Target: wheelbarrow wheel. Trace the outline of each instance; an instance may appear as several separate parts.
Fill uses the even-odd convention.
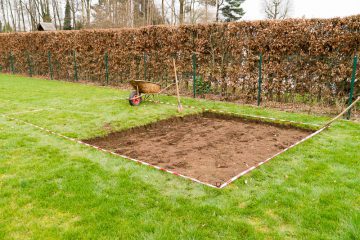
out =
[[[142,98],[140,93],[138,96],[137,91],[134,91],[130,93],[129,100],[129,104],[132,106],[136,106],[140,105],[141,101],[142,103]]]

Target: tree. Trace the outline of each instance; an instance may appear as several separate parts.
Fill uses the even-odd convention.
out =
[[[216,0],[216,4],[214,5],[216,5],[216,9],[215,20],[217,23],[219,20],[219,13],[221,9],[222,4],[223,6],[224,0]]]
[[[246,0],[225,0],[226,4],[221,8],[222,15],[225,17],[224,21],[227,22],[237,21],[242,18],[242,17],[245,13],[243,9],[241,8],[241,4]]]
[[[0,0],[0,18],[2,30],[13,31],[36,31],[38,23],[43,22],[51,22],[55,25],[56,29],[100,28],[123,27],[138,27],[148,25],[164,24],[175,25],[187,24],[189,23],[194,24],[202,22],[221,21],[237,21],[242,13],[239,6],[245,0]]]
[[[13,32],[14,30],[8,21],[7,24],[6,22],[2,29],[2,32]]]
[[[291,9],[292,1],[290,0],[263,0],[263,5],[265,13],[266,18],[269,19],[284,19],[289,17],[289,14]]]
[[[70,0],[67,0],[66,3],[65,10],[64,25],[63,29],[66,30],[72,30],[71,21],[72,18],[71,13],[71,7],[69,1]]]
[[[184,12],[185,4],[185,0],[179,0],[179,23],[180,25],[184,23],[184,16],[185,18]]]

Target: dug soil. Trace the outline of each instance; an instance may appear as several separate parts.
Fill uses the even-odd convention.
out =
[[[200,115],[193,115],[167,119],[148,125],[135,128],[120,132],[115,132],[106,136],[83,141],[91,144],[133,158],[144,161],[187,176],[218,186],[243,171],[272,156],[295,143],[310,134],[310,131],[294,128],[285,127],[278,125],[251,121],[236,117],[211,113],[204,113]]]

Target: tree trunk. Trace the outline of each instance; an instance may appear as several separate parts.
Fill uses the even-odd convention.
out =
[[[72,17],[73,23],[73,29],[76,29],[76,13],[75,4],[75,0],[72,0],[71,3],[72,3],[71,6]]]
[[[17,30],[16,21],[13,13],[11,4],[10,0],[8,0],[9,7],[10,11],[11,20],[12,20],[13,29],[16,33]]]
[[[176,25],[176,21],[175,10],[175,0],[171,0],[171,23],[172,25]]]
[[[23,31],[25,32],[26,31],[26,27],[24,15],[23,3],[22,0],[20,0],[20,5],[21,17],[23,25]]]
[[[91,14],[91,4],[90,0],[83,0],[85,4],[86,20],[86,22],[84,24],[88,27],[90,26]]]
[[[218,22],[219,18],[219,12],[220,5],[219,1],[221,0],[216,0],[216,22]]]
[[[4,2],[3,1],[5,0],[0,0],[0,2],[2,14],[4,25],[5,26],[7,22],[6,16],[5,13],[5,9]]]
[[[62,29],[62,23],[60,18],[59,9],[58,5],[56,0],[54,0],[55,7],[56,15],[58,19],[59,25],[59,29]]]
[[[179,22],[181,26],[184,22],[184,10],[185,0],[179,0],[179,6],[180,4],[179,9]]]
[[[165,11],[164,0],[162,0],[161,3],[161,7],[162,17],[162,21],[164,25],[166,21],[165,18]]]
[[[209,22],[208,21],[208,0],[205,0],[205,23]]]

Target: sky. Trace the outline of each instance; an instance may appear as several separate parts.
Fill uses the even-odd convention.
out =
[[[296,18],[300,18],[304,16],[307,18],[324,18],[341,17],[353,15],[360,14],[360,0],[292,0],[292,6],[291,17]],[[242,19],[245,20],[257,20],[264,19],[262,4],[263,0],[247,0],[242,4],[243,8],[246,12]]]

